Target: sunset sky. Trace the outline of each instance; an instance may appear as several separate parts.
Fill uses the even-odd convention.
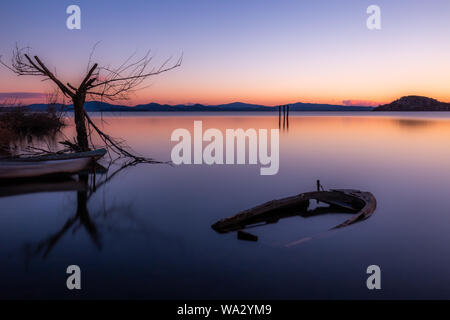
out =
[[[183,65],[179,69],[151,79],[149,85],[126,103],[130,105],[152,102],[175,104],[188,103],[217,104],[238,101],[270,105],[298,102],[311,102],[341,104],[376,104],[389,102],[403,95],[413,94],[429,96],[444,101],[450,101],[450,0],[370,0],[309,0],[197,0],[79,1],[53,0],[25,1],[1,1],[0,20],[0,53],[5,61],[9,60],[16,42],[21,46],[29,46],[66,82],[78,82],[85,71],[91,50],[96,42],[100,41],[93,59],[101,65],[117,66],[135,51],[143,55],[148,49],[152,50],[156,65],[172,55],[175,59],[184,53]],[[42,82],[36,77],[18,77],[8,70],[0,67],[0,100],[18,91],[24,102],[44,102],[43,94],[52,90],[51,82]],[[67,30],[66,25],[66,7],[74,3],[81,7],[82,30]],[[381,7],[382,30],[368,30],[366,26],[366,9],[371,3]]]

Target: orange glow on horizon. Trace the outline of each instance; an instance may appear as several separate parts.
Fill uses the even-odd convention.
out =
[[[186,105],[196,104],[209,105],[218,105],[236,102],[269,106],[276,106],[286,104],[293,104],[299,102],[305,103],[322,104],[358,106],[375,106],[389,103],[403,96],[410,95],[426,96],[444,102],[450,102],[450,96],[446,93],[441,93],[429,90],[418,90],[409,92],[405,90],[398,93],[371,96],[371,97],[357,95],[340,98],[336,98],[329,95],[317,96],[319,95],[272,95],[265,93],[258,96],[242,94],[243,95],[232,95],[225,97],[215,97],[212,95],[186,96],[179,94],[166,95],[165,92],[140,92],[132,97],[128,100],[116,101],[104,101],[109,103],[119,105],[134,106],[142,104],[155,103],[173,105],[183,104]],[[17,98],[23,104],[47,103],[46,98]],[[66,104],[71,104],[71,101],[65,101]],[[4,101],[7,99],[0,99]]]

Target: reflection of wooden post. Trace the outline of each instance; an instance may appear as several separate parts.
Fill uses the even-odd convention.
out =
[[[289,128],[289,107],[291,106],[287,105],[287,108],[286,119],[287,117],[286,122],[287,128]]]
[[[287,106],[283,105],[283,128],[285,128],[286,118],[286,107]]]
[[[80,221],[80,222],[86,229],[91,238],[96,245],[100,249],[101,248],[100,237],[98,230],[96,226],[92,220],[89,214],[87,204],[88,198],[87,191],[78,191],[77,194],[77,211],[76,215]],[[88,185],[88,178],[89,180],[88,174],[79,174],[79,181],[87,185]]]

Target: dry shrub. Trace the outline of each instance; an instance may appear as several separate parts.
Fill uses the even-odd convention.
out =
[[[54,135],[65,125],[62,113],[51,110],[44,112],[31,112],[25,107],[14,107],[0,112],[0,153],[6,154],[11,152],[11,149],[16,141],[27,140],[31,141],[32,137],[41,138],[48,136]]]
[[[63,116],[59,113],[53,111],[41,112],[32,112],[23,107],[16,107],[12,110],[0,113],[0,127],[8,130],[17,135],[27,135],[38,136],[45,135],[57,132],[65,125],[64,123]]]

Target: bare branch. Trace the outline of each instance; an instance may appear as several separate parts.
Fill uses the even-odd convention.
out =
[[[93,79],[90,79],[93,73],[99,64],[95,63],[86,76],[83,80],[79,87],[79,89],[84,89],[85,86],[88,81],[91,83],[94,81],[89,81]]]
[[[109,67],[100,67],[99,70],[98,82],[93,81],[87,88],[87,94],[98,98],[110,100],[128,100],[131,93],[139,89],[141,84],[150,77],[155,76],[179,67],[182,62],[182,56],[174,63],[172,65],[168,66],[171,59],[168,59],[157,68],[150,68],[150,64],[152,57],[148,54],[151,52],[147,52],[143,57],[135,61],[131,61],[134,54],[125,60],[118,68],[112,69]]]
[[[74,96],[74,93],[67,88],[59,79],[57,79],[55,75],[51,72],[48,69],[37,56],[34,56],[34,58],[42,68],[44,75],[51,79],[61,90],[65,95],[72,97]],[[26,58],[32,63],[31,59],[25,53]]]
[[[77,89],[69,83],[67,83],[67,86],[76,92]]]

